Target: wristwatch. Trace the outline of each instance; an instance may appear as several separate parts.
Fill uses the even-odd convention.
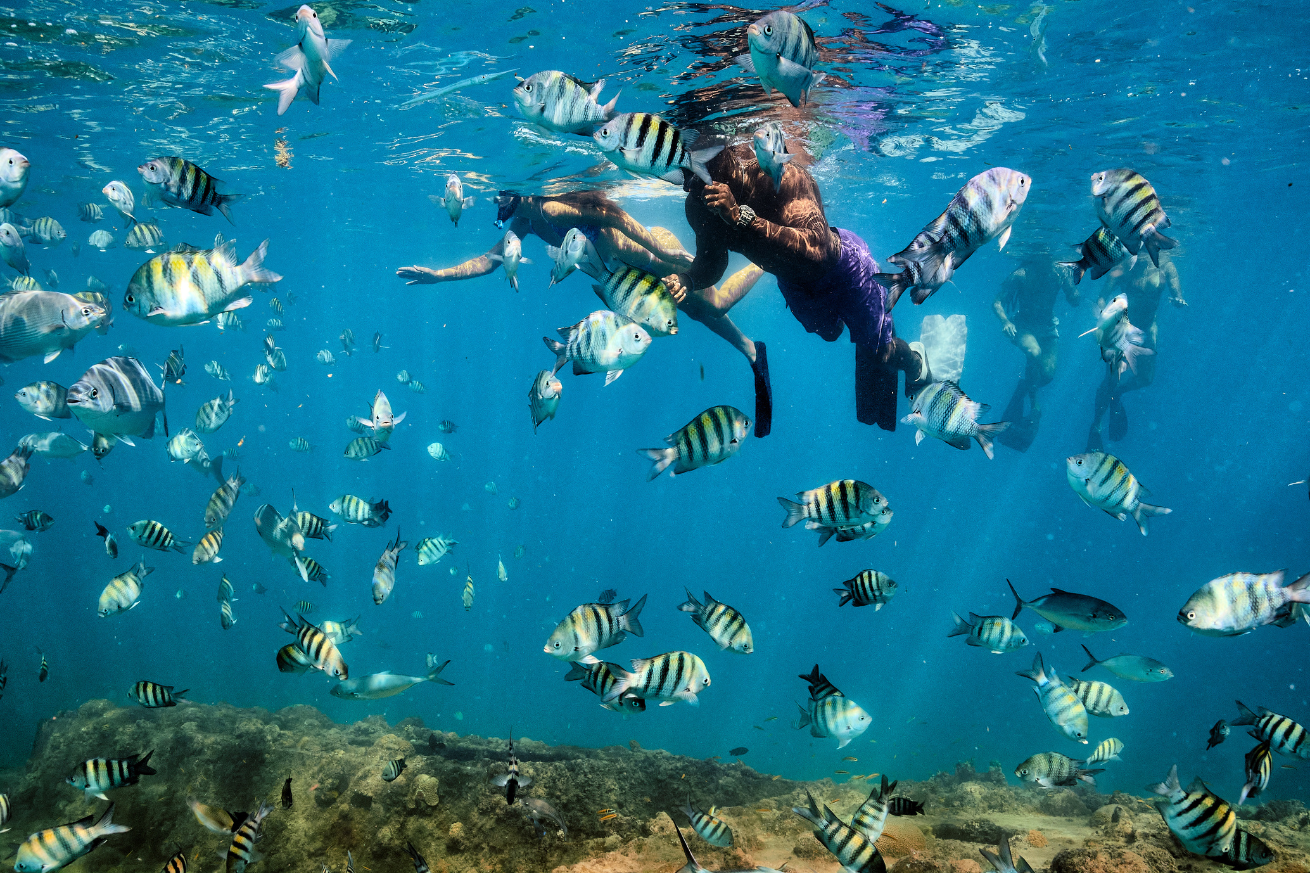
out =
[[[749,205],[741,205],[739,208],[739,216],[735,226],[742,228],[749,227],[755,220],[757,216],[754,210]]]

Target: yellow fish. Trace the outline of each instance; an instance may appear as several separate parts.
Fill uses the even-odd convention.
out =
[[[845,756],[842,760],[850,762],[857,762],[859,758],[851,756]]]
[[[615,810],[608,808],[604,808],[597,811],[597,815],[604,815],[615,812]]]
[[[775,775],[772,777],[772,781],[776,781],[780,779],[780,775]]]
[[[609,820],[613,819],[617,817],[617,812],[611,813],[600,817],[599,821],[603,822]]]

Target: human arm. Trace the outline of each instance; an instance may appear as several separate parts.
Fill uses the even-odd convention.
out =
[[[500,261],[491,259],[490,255],[503,256],[504,237],[501,238],[486,254],[461,263],[453,267],[436,270],[415,265],[397,268],[397,276],[408,280],[406,284],[432,284],[478,277],[492,273],[500,266]],[[512,227],[516,232],[520,232],[517,219]]]
[[[836,236],[829,227],[817,197],[817,189],[808,175],[791,174],[779,196],[782,204],[778,222],[770,221],[758,215],[746,225],[740,225],[741,210],[731,189],[724,183],[711,183],[704,187],[704,205],[710,213],[717,216],[725,226],[735,227],[751,248],[769,252],[775,261],[786,261],[793,269],[824,268],[835,254]]]
[[[1169,260],[1162,269],[1169,295],[1170,302],[1177,307],[1184,308],[1189,305],[1182,295],[1180,282],[1177,270],[1173,263]]]
[[[1023,273],[1022,268],[1007,276],[993,301],[993,310],[1001,324],[1002,332],[1009,338],[1013,339],[1017,334],[1017,329],[1006,313],[1005,301],[1019,292],[1019,281],[1017,277]]]
[[[676,248],[657,238],[616,204],[590,205],[584,208],[566,200],[544,200],[540,206],[541,212],[553,226],[562,228],[583,225],[613,229],[664,261],[676,267],[691,267],[694,257],[679,246]]]

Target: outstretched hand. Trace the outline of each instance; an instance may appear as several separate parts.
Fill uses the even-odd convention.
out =
[[[1180,296],[1170,297],[1170,301],[1175,307],[1182,308],[1187,308],[1189,305],[1187,301]]]
[[[423,267],[415,266],[397,268],[396,276],[409,280],[405,283],[409,285],[420,284],[429,284],[437,281],[432,270]]]
[[[687,293],[687,289],[682,283],[678,274],[672,274],[662,279],[663,284],[675,301],[680,304],[686,299]]]
[[[717,182],[711,182],[705,186],[703,195],[706,206],[726,223],[735,225],[740,217],[740,210],[733,194],[726,184]]]

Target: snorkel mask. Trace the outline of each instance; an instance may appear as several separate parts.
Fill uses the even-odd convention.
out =
[[[513,216],[522,199],[519,194],[506,190],[501,190],[496,197],[497,211],[497,217],[494,224],[498,229],[504,227],[505,222]]]

